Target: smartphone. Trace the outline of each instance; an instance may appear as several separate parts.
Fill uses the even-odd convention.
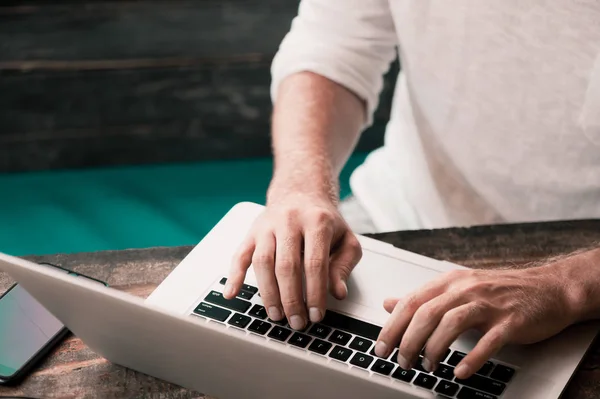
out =
[[[69,332],[67,328],[49,312],[20,285],[15,284],[0,297],[0,384],[7,385],[14,384],[20,380],[61,341]],[[85,278],[90,278],[54,265],[46,264],[64,271],[66,273]],[[92,278],[91,280],[107,285],[100,281]]]

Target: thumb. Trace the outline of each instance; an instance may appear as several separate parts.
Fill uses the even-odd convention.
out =
[[[331,258],[329,274],[330,274],[330,290],[332,295],[338,300],[345,299],[348,293],[347,282],[350,275],[362,256],[362,250],[360,244],[356,238],[351,232],[347,232],[344,236],[341,243]]]
[[[385,310],[389,313],[391,314],[396,306],[400,299],[398,298],[386,298],[383,305]]]

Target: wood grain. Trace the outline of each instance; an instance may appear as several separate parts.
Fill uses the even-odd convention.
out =
[[[208,0],[60,2],[18,1],[0,5],[0,172],[138,164],[266,157],[271,156],[270,135],[271,100],[269,90],[271,61],[298,10],[298,0]],[[373,127],[363,135],[356,151],[369,151],[383,145],[383,132],[389,117],[393,90],[399,66],[396,62],[385,78],[385,85]]]
[[[470,228],[399,232],[374,235],[374,237],[417,253],[473,267],[486,268],[513,266],[523,267],[551,256],[565,254],[600,243],[600,220],[474,227]],[[27,395],[46,398],[201,398],[200,394],[112,364],[94,354],[79,340],[71,335],[20,385],[13,388],[0,388],[0,395]],[[48,261],[106,281],[114,287],[144,298],[149,294],[190,251],[191,247],[171,247],[48,256],[27,258],[36,261]],[[596,343],[588,354],[562,397],[589,399],[600,397],[600,343]],[[11,282],[6,275],[0,273],[0,291],[8,288]]]

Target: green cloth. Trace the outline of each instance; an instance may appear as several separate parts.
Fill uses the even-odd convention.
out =
[[[272,159],[225,161],[190,164],[160,165],[10,174],[0,174],[0,251],[14,255],[65,253],[159,246],[195,245],[236,202],[249,201],[264,204],[265,194],[272,174]],[[350,191],[348,183],[350,172],[365,159],[363,154],[351,157],[341,176],[341,196],[347,196]]]

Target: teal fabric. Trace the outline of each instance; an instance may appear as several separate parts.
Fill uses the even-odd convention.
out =
[[[163,165],[9,174],[0,174],[0,252],[16,255],[63,253],[160,246],[195,245],[236,202],[249,201],[263,204],[272,171],[272,159],[212,162],[191,164]],[[347,196],[350,191],[348,182],[351,171],[364,160],[365,155],[357,154],[350,159],[341,176],[341,196]]]

